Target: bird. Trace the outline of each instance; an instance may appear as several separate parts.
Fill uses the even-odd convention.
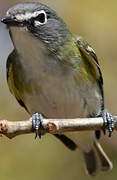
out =
[[[102,117],[105,121],[106,127],[108,124],[109,135],[110,137],[114,127],[114,122],[112,116],[108,111],[104,109],[104,104],[103,81],[102,75],[98,59],[94,50],[83,37],[71,33],[68,27],[61,17],[52,9],[46,5],[38,2],[22,2],[15,5],[8,9],[6,16],[0,21],[7,25],[11,39],[15,48],[8,57],[6,66],[7,72],[7,79],[9,88],[11,92],[15,97],[21,106],[25,108],[28,113],[33,117],[33,127],[36,132],[37,137],[39,126],[43,120],[43,117],[48,118],[54,118],[58,119],[65,118],[65,119],[76,118]],[[61,140],[61,142],[74,152],[79,150],[83,156],[86,172],[88,174],[92,176],[96,176],[102,171],[107,171],[112,169],[112,164],[111,162],[99,144],[100,135],[100,131],[85,131],[81,132],[67,132],[63,134],[55,134],[54,136]]]

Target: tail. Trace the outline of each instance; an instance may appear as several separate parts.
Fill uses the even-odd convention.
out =
[[[61,134],[54,135],[63,142],[70,150],[74,151],[78,149],[82,152],[84,158],[85,164],[86,169],[88,174],[92,176],[96,176],[97,175],[102,171],[107,171],[112,169],[112,164],[108,157],[107,156],[104,152],[97,140],[96,140],[92,134],[92,132],[80,132],[76,133],[66,133],[65,135]]]
[[[88,174],[92,176],[94,176],[99,175],[97,174],[101,171],[107,171],[112,169],[112,164],[108,157],[107,156],[104,152],[99,143],[95,141],[94,140],[93,148],[88,152],[83,152],[84,160],[85,160],[85,164],[87,171]]]

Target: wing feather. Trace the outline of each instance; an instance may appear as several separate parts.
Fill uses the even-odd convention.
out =
[[[94,70],[95,71],[95,75],[97,79],[101,92],[103,100],[104,101],[103,85],[103,80],[101,71],[97,56],[96,55],[95,51],[93,49],[87,42],[88,41],[85,41],[80,35],[78,38],[77,36],[77,41],[78,47],[82,55],[85,59],[86,60],[88,61]],[[103,101],[102,108],[103,110],[104,108],[104,103]]]
[[[14,82],[15,76],[14,78],[13,64],[15,60],[19,60],[15,58],[18,58],[18,56],[15,50],[14,49],[8,57],[6,66],[7,76],[7,80],[10,91],[15,97],[20,105],[26,109],[27,112],[28,110],[23,101],[17,88],[15,85],[15,80]]]
[[[100,81],[102,87],[103,83],[103,80],[101,71],[99,63],[95,52],[91,46],[86,42],[88,41],[86,41],[81,37],[77,37],[77,39],[78,47],[81,53],[85,58],[93,67],[94,68],[97,79]]]

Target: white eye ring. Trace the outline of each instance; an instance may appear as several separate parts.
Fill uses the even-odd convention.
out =
[[[34,20],[34,24],[35,26],[39,26],[47,23],[47,15],[46,12],[44,10],[41,10],[41,11],[35,12],[35,20]],[[41,18],[44,18],[44,20],[42,19]],[[41,17],[41,14],[43,17]],[[41,19],[39,20],[39,18]],[[38,19],[37,21],[36,19]],[[43,22],[41,22],[42,20]],[[39,16],[40,16],[40,17]]]

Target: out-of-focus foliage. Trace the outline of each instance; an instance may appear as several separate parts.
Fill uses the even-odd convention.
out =
[[[116,68],[117,64],[117,49],[116,51],[117,43],[117,37],[116,33],[117,29],[117,0],[108,1],[104,0],[103,1],[99,0],[56,0],[47,1],[46,0],[39,1],[48,5],[57,11],[65,21],[70,29],[73,33],[81,35],[92,45],[95,50],[100,61],[101,68],[103,73],[104,80],[105,100],[105,104],[106,108],[110,110],[116,116],[117,89],[116,78],[117,72]],[[47,135],[40,140],[35,141],[33,135],[28,135],[26,136],[21,136],[16,138],[11,141],[4,137],[0,138],[0,152],[1,156],[0,161],[0,178],[6,180],[16,180],[25,179],[32,180],[36,179],[49,180],[65,180],[92,179],[86,176],[84,172],[82,161],[80,154],[73,153],[68,150],[57,140],[51,135]],[[14,97],[10,93],[6,82],[5,71],[6,58],[13,47],[10,40],[7,30],[4,25],[0,24],[0,119],[18,120],[22,119],[26,119],[30,116],[18,105]],[[94,179],[98,180],[100,177],[104,180],[116,179],[117,175],[117,165],[116,138],[117,136],[115,132],[111,139],[103,137],[102,142],[103,146],[110,157],[114,163],[114,167],[112,171],[108,173],[104,173]],[[0,0],[0,17],[4,16],[6,11],[9,7],[15,3],[22,2],[19,0]]]

